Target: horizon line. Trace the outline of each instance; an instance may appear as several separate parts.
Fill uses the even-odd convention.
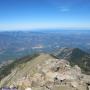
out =
[[[21,32],[28,31],[65,31],[63,30],[68,31],[87,31],[88,30],[89,32],[90,29],[12,29],[8,30],[0,30],[0,32],[12,32],[23,31]]]

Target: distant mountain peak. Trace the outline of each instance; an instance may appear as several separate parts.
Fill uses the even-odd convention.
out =
[[[54,55],[61,58],[65,58],[65,56],[74,55],[72,54],[81,55],[83,56],[84,55],[88,55],[89,54],[85,52],[78,48],[61,48],[55,53],[54,54]]]
[[[62,48],[58,50],[54,55],[59,58],[61,59],[65,59],[70,61],[72,63],[70,64],[75,64],[79,65],[83,70],[84,68],[84,71],[88,71],[89,73],[90,69],[90,55],[82,50],[78,48]]]

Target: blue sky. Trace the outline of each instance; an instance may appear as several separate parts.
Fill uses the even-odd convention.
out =
[[[90,0],[0,0],[0,30],[18,30],[41,29],[73,29],[90,29]]]

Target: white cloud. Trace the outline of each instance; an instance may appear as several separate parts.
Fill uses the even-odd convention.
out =
[[[62,8],[61,11],[64,12],[68,12],[70,10],[66,8]]]
[[[65,7],[60,7],[60,11],[62,12],[66,12],[70,11],[70,9]]]

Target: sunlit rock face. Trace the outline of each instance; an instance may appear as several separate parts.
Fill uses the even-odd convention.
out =
[[[33,90],[31,88],[27,88],[24,90]]]

